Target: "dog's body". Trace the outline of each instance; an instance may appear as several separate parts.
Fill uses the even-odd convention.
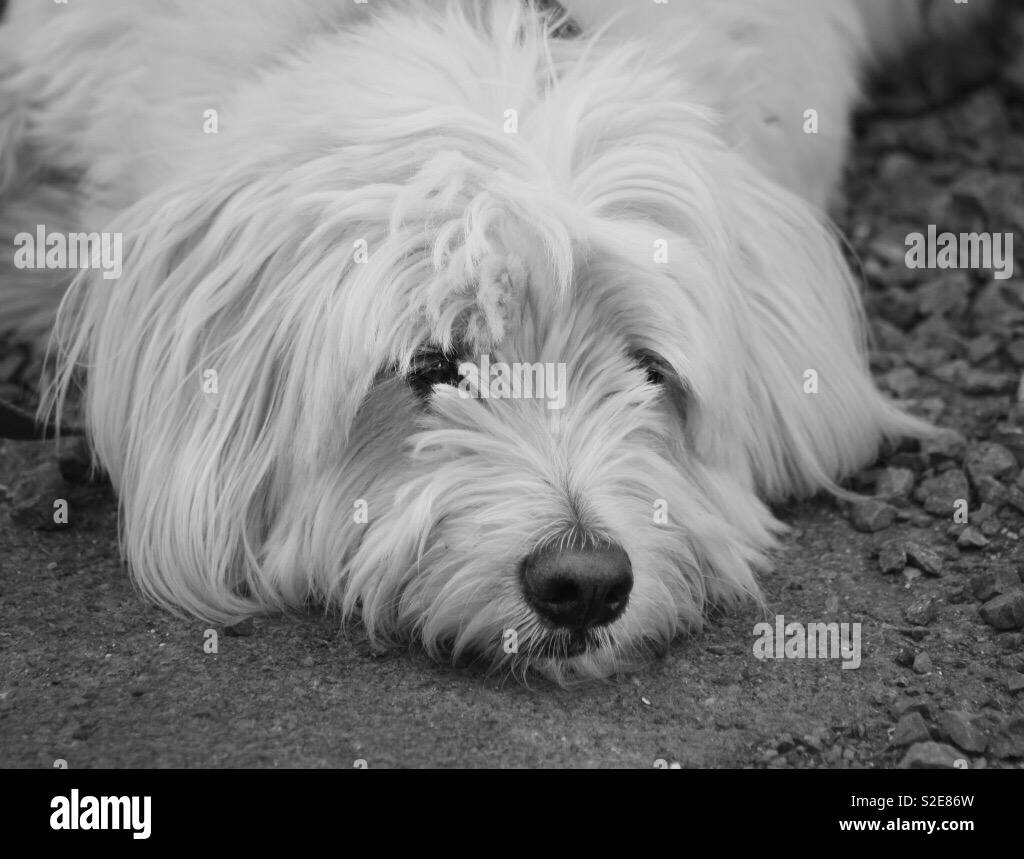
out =
[[[857,291],[819,211],[835,191],[864,66],[911,36],[918,4],[899,0],[688,0],[630,5],[601,0],[563,3],[583,35],[554,39],[539,14],[516,0],[466,4],[425,0],[219,0],[205,4],[142,0],[63,4],[16,2],[0,34],[0,295],[21,330],[43,330],[68,282],[57,272],[19,268],[8,237],[46,228],[124,233],[125,256],[120,280],[85,271],[66,296],[59,328],[60,363],[51,406],[84,382],[83,413],[96,455],[120,494],[125,555],[143,591],[163,604],[218,621],[323,601],[360,613],[372,636],[417,638],[433,653],[474,654],[495,665],[538,668],[555,677],[602,676],[629,666],[700,620],[706,605],[758,594],[754,576],[780,527],[762,501],[826,489],[873,457],[882,438],[928,432],[878,395],[867,372]],[[534,398],[461,398],[450,370],[453,358],[566,365],[565,408]]]

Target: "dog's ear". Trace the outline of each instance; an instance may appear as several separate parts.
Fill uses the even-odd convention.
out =
[[[110,228],[125,235],[121,279],[105,280],[100,272],[85,272],[70,288],[57,323],[60,374],[47,404],[58,412],[80,373],[85,376],[84,415],[93,448],[119,492],[126,557],[143,590],[158,601],[217,622],[283,602],[259,572],[263,542],[283,497],[341,453],[358,407],[387,356],[380,344],[392,342],[372,304],[384,281],[402,269],[371,249],[382,244],[386,219],[371,217],[373,199],[331,194],[310,174],[308,187],[297,187],[256,161],[218,175],[200,176],[152,195],[122,214]],[[339,197],[351,211],[337,211]]]
[[[728,323],[736,327],[728,339],[739,354],[722,356],[722,366],[710,368],[708,374],[729,395],[708,397],[701,432],[707,448],[729,469],[746,462],[757,488],[770,498],[834,488],[834,482],[875,458],[882,438],[927,435],[929,426],[905,414],[880,394],[873,382],[867,364],[863,312],[856,284],[840,251],[838,239],[822,217],[803,200],[770,180],[736,156],[718,174],[716,191],[722,222],[730,235],[718,277],[728,285]]]

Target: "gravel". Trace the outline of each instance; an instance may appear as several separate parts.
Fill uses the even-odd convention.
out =
[[[902,572],[907,562],[906,542],[901,539],[893,539],[886,542],[880,547],[878,559],[880,570],[885,574],[897,574]]]
[[[932,596],[924,596],[918,598],[908,605],[904,610],[904,616],[908,622],[917,626],[926,626],[934,621],[938,614],[938,601]]]
[[[852,503],[850,523],[857,530],[863,532],[875,532],[889,528],[896,519],[896,509],[885,502],[870,498]]]
[[[942,558],[937,552],[918,543],[914,542],[906,544],[907,560],[909,564],[920,570],[928,576],[939,577],[943,575],[944,569]]]
[[[948,740],[956,746],[966,752],[977,754],[983,753],[988,745],[988,739],[984,731],[976,725],[977,715],[961,711],[951,711],[942,713],[938,721],[940,733],[943,739]]]
[[[1024,627],[1024,590],[1019,589],[1012,592],[992,598],[981,607],[980,615],[986,623],[998,630],[1012,630]]]
[[[970,499],[970,495],[967,475],[962,470],[951,468],[940,474],[923,480],[915,493],[915,499],[921,502],[925,511],[936,516],[947,516],[951,519],[957,507],[957,502]]]
[[[930,740],[930,733],[927,723],[921,714],[917,712],[910,712],[900,718],[896,725],[891,744],[896,747],[905,747]]]
[[[945,744],[934,742],[922,742],[912,746],[900,763],[900,767],[906,769],[945,769],[954,768],[958,760],[963,759],[963,754],[955,748]]]
[[[74,517],[70,507],[68,487],[63,478],[56,462],[48,460],[23,476],[11,494],[12,506],[10,512],[11,520],[24,527],[40,531],[55,531],[71,527]],[[66,513],[62,515],[60,507],[62,503],[66,508]]]

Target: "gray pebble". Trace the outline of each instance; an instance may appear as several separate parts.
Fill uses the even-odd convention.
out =
[[[873,498],[869,498],[854,502],[851,507],[851,524],[858,531],[871,533],[886,529],[892,525],[895,520],[896,511],[891,505]]]
[[[947,460],[960,461],[964,457],[967,445],[966,438],[959,432],[947,429],[939,432],[933,437],[923,441],[921,447],[922,452],[932,464]]]
[[[922,742],[930,740],[930,733],[927,723],[919,712],[909,712],[900,718],[895,729],[891,744],[896,747],[910,746]]]
[[[907,560],[909,564],[919,569],[928,576],[939,577],[943,575],[943,562],[941,557],[935,552],[915,542],[911,542],[906,545]]]
[[[1000,480],[1008,480],[1016,476],[1018,469],[1017,460],[1011,451],[1003,445],[990,442],[985,442],[972,447],[967,451],[964,462],[964,468],[972,482],[976,484],[981,477],[990,477]]]
[[[994,597],[982,606],[980,612],[982,619],[991,626],[1000,630],[1011,630],[1021,628],[1024,624],[1024,590],[1019,589],[1009,593]]]
[[[936,598],[929,596],[925,596],[917,599],[904,609],[904,616],[908,622],[917,626],[925,626],[931,623],[938,615]]]
[[[1003,567],[996,569],[987,569],[971,577],[971,591],[975,598],[983,602],[987,602],[994,597],[1011,592],[1021,586],[1017,574],[1011,569]]]
[[[24,527],[42,531],[53,531],[66,529],[71,526],[72,516],[69,502],[68,523],[54,521],[55,511],[54,503],[59,499],[68,500],[69,489],[62,476],[56,462],[51,460],[35,468],[23,475],[11,492],[12,507],[9,515],[14,522]]]
[[[905,543],[901,540],[896,539],[887,541],[880,547],[878,559],[881,571],[885,574],[897,574],[903,571],[907,561]]]
[[[876,495],[881,498],[896,502],[909,500],[915,485],[915,476],[912,470],[905,468],[887,467],[880,473],[876,486]]]
[[[938,721],[940,730],[944,738],[949,740],[955,745],[966,752],[973,753],[983,753],[988,745],[988,739],[983,731],[974,724],[975,715],[962,711],[950,711],[941,714]]]
[[[900,764],[900,768],[907,769],[946,769],[955,767],[955,762],[963,757],[963,753],[946,744],[928,741],[915,744],[909,749]]]
[[[988,545],[990,541],[980,530],[971,526],[967,526],[960,534],[957,538],[957,546],[964,549],[981,549]]]
[[[914,496],[923,506],[926,511],[934,515],[952,517],[956,509],[955,505],[958,500],[969,500],[969,488],[967,476],[963,471],[954,468],[948,470],[937,476],[925,479],[919,486]]]

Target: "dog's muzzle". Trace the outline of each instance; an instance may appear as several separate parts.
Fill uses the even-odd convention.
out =
[[[633,584],[632,567],[627,553],[618,545],[606,545],[590,548],[561,548],[556,545],[540,549],[526,558],[521,566],[521,584],[526,601],[541,618],[555,628],[579,632],[609,624],[621,616],[626,607]]]

